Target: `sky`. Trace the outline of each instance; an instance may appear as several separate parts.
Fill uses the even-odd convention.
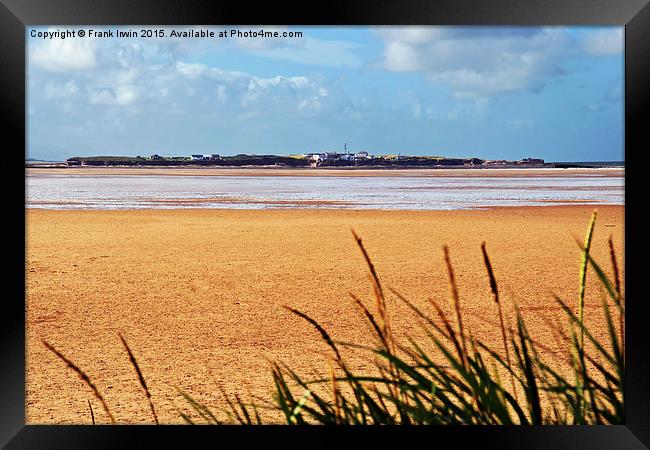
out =
[[[376,154],[430,155],[514,160],[532,156],[550,161],[595,161],[624,160],[624,31],[622,27],[466,27],[437,26],[413,27],[295,27],[243,26],[109,27],[77,26],[27,28],[27,159],[60,160],[77,155],[182,156],[197,153],[239,154],[294,154],[321,151],[363,150]],[[279,37],[231,36],[231,30],[279,33]],[[216,37],[183,37],[170,34],[201,30],[214,32]],[[116,30],[137,32],[135,37],[117,37]],[[114,36],[95,36],[91,31],[112,31]],[[288,32],[301,32],[302,36],[282,37]],[[64,31],[75,32],[75,36],[59,37]]]

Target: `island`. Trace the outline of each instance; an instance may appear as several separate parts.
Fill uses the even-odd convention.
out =
[[[553,163],[547,163],[541,158],[527,158],[515,161],[482,159],[477,157],[457,158],[438,156],[414,156],[398,154],[373,155],[365,151],[354,153],[318,152],[289,155],[255,154],[240,154],[228,156],[213,153],[209,154],[192,154],[185,156],[162,156],[158,154],[147,156],[80,156],[68,158],[63,162],[50,162],[27,160],[25,165],[42,167],[107,166],[189,166],[254,167],[319,168],[335,167],[362,168],[471,168],[558,167]]]

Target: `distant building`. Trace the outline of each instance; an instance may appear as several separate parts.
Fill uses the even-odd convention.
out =
[[[535,158],[525,158],[520,161],[521,164],[533,164],[537,165],[544,164],[544,160],[543,159]]]
[[[204,160],[204,155],[200,154],[194,154],[190,156],[190,159],[194,161],[203,160]]]
[[[210,160],[217,160],[221,159],[221,156],[218,154],[205,154],[204,156],[203,154],[203,159]]]
[[[374,158],[365,151],[361,151],[353,154],[348,152],[344,153],[330,152],[313,152],[305,153],[301,154],[301,157],[310,161],[313,163],[319,163],[325,161],[352,161],[366,159],[370,159]]]
[[[331,160],[338,159],[338,155],[335,153],[321,152],[323,153],[307,153],[302,155],[303,158],[308,159],[311,161],[318,162],[326,160]]]
[[[150,159],[153,160],[161,160],[162,158],[161,156],[157,154],[154,154],[150,156]]]

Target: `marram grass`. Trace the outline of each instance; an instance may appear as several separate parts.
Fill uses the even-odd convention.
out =
[[[450,300],[454,317],[450,320],[436,301],[428,299],[437,321],[394,290],[387,290],[416,314],[427,337],[419,341],[408,338],[404,343],[396,341],[391,330],[385,291],[361,239],[353,234],[369,269],[375,299],[373,313],[359,298],[351,297],[367,321],[369,329],[376,338],[374,347],[336,341],[316,320],[293,308],[286,308],[312,325],[329,348],[327,377],[306,379],[281,362],[271,362],[273,399],[257,398],[245,403],[237,394],[231,396],[221,390],[226,404],[211,408],[198,402],[185,392],[177,391],[187,405],[177,413],[188,423],[219,424],[225,423],[264,424],[259,410],[271,410],[288,424],[574,424],[620,424],[625,422],[625,389],[624,302],[612,239],[609,244],[613,276],[613,282],[589,254],[597,215],[593,213],[584,243],[577,240],[581,253],[577,315],[572,306],[556,296],[566,326],[551,325],[564,350],[550,361],[541,355],[547,348],[531,337],[518,307],[514,307],[515,326],[505,323],[497,283],[485,245],[482,250],[486,273],[499,319],[494,331],[500,333],[502,348],[492,348],[474,337],[471,330],[464,328],[461,300],[456,284],[449,250],[444,246],[444,258],[449,276]],[[606,338],[600,339],[585,325],[584,308],[586,277],[589,267],[593,269],[604,291],[601,302],[607,333]],[[342,356],[341,348],[355,348],[372,356],[375,366],[374,374],[353,372]],[[79,374],[102,405],[109,418],[113,417],[102,396],[86,374],[46,342],[47,347]],[[120,335],[150,406],[154,422],[158,422],[151,396],[137,362],[124,338]],[[94,415],[89,402],[93,424]]]

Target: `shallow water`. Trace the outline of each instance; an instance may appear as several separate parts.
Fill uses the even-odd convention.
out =
[[[579,175],[508,177],[400,177],[384,176],[375,177],[253,176],[226,176],[88,175],[34,174],[26,176],[26,208],[59,209],[234,208],[239,209],[304,208],[399,209],[424,210],[448,210],[503,206],[528,206],[577,204],[624,204],[624,177],[599,176],[598,169],[594,169],[594,176]]]

